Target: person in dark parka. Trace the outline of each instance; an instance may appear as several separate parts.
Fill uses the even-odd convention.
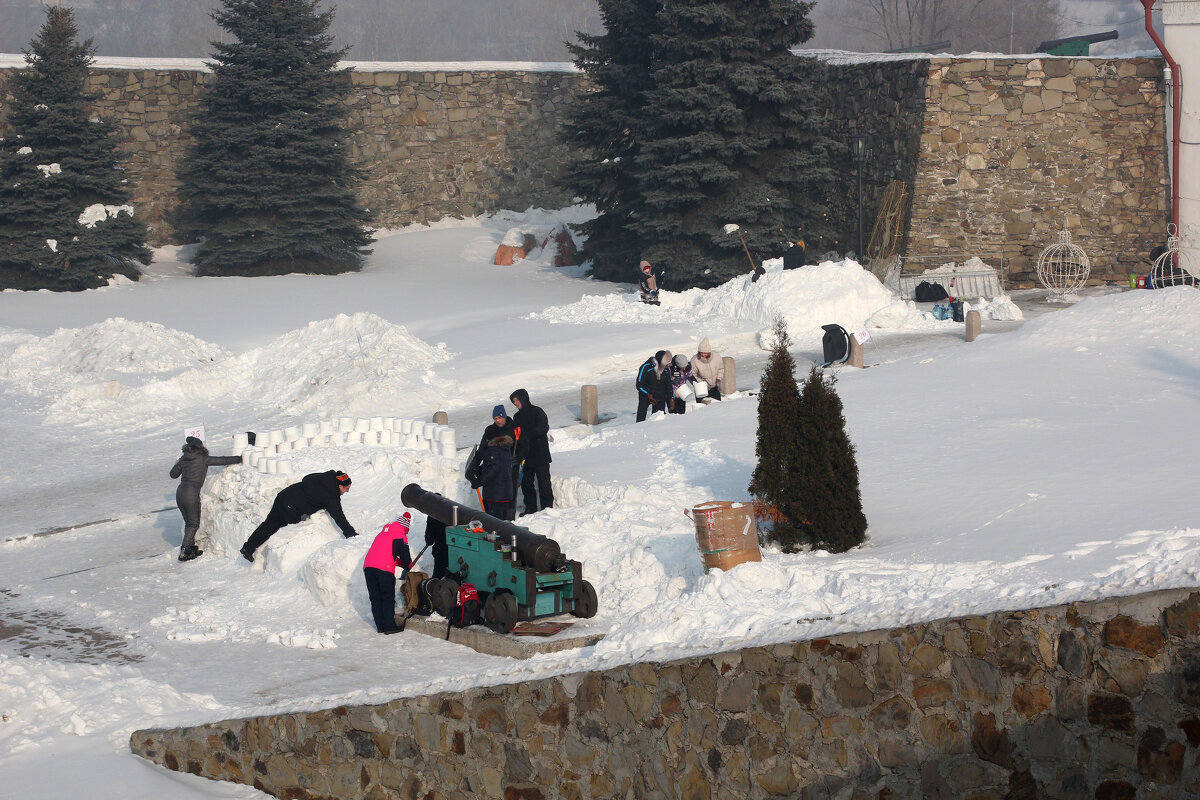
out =
[[[476,462],[472,464],[470,471],[477,473],[479,469],[479,462],[485,449],[492,440],[500,436],[508,436],[512,442],[511,451],[511,473],[513,489],[512,497],[515,502],[516,491],[520,484],[520,465],[517,456],[517,444],[516,427],[512,419],[508,417],[505,407],[499,404],[493,408],[493,423],[486,427],[476,451]],[[511,502],[508,508],[509,515],[506,519],[511,520],[515,519],[515,503]]]
[[[195,544],[195,537],[199,527],[201,518],[200,492],[210,466],[222,466],[242,463],[240,456],[212,456],[199,438],[188,436],[182,448],[182,454],[170,471],[170,478],[182,478],[176,493],[176,502],[184,521],[184,533],[179,556],[179,561],[188,561],[199,557],[203,552]]]
[[[672,356],[669,351],[660,350],[640,366],[635,383],[638,395],[637,422],[645,421],[648,410],[654,413],[666,410],[668,400],[673,392],[670,379],[669,366]]]
[[[478,481],[484,512],[502,520],[511,519],[510,512],[515,500],[515,495],[511,469],[514,439],[507,435],[493,438],[482,451]]]
[[[522,515],[553,507],[553,494],[551,486],[550,465],[552,461],[548,438],[549,428],[547,416],[543,410],[530,402],[528,393],[524,388],[513,391],[509,399],[518,409],[513,418],[517,436],[516,455],[518,462],[524,462],[521,486],[524,502]]]
[[[347,520],[341,506],[341,495],[350,490],[351,480],[347,473],[331,470],[326,472],[308,474],[298,483],[287,486],[279,492],[266,518],[251,535],[239,552],[247,560],[252,562],[257,548],[284,526],[298,523],[307,516],[323,509],[331,516],[346,539],[358,534]]]

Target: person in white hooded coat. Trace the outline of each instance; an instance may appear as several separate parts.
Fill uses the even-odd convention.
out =
[[[703,381],[708,387],[707,395],[697,391],[697,401],[702,400],[706,397],[715,400],[722,400],[719,384],[724,380],[724,365],[723,360],[719,353],[713,351],[708,338],[703,338],[699,344],[697,352],[690,361],[692,373],[691,378],[693,382]]]

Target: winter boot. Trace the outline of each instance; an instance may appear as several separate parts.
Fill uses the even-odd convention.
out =
[[[248,549],[244,544],[239,551],[243,558],[252,564],[254,560],[254,555],[253,551]]]
[[[195,546],[182,547],[178,559],[178,560],[182,562],[193,560],[204,554],[202,550]]]

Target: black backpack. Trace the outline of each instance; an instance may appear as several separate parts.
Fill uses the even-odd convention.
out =
[[[921,281],[915,288],[914,295],[916,302],[937,302],[948,298],[949,296],[945,288],[939,283],[930,283],[927,281]]]

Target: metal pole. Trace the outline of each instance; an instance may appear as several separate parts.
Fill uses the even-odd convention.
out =
[[[865,256],[863,252],[863,201],[862,178],[863,162],[860,158],[858,162],[858,261],[865,264]]]

